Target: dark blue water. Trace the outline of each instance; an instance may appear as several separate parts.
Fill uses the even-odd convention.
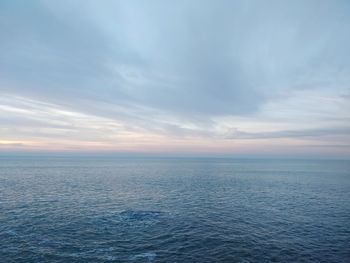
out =
[[[298,161],[211,159],[189,159],[63,158],[10,158],[0,157],[0,262],[209,262],[350,262],[350,163],[346,161]]]

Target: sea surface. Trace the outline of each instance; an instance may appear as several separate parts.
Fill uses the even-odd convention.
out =
[[[350,262],[350,162],[330,160],[269,160],[170,158],[66,157],[13,157],[0,157],[0,263],[23,262],[95,262],[240,262]]]

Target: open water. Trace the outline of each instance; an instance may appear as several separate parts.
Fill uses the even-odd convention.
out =
[[[350,262],[350,162],[329,160],[252,160],[196,158],[178,159],[172,158],[48,157],[0,157],[0,263],[24,262],[202,262]]]

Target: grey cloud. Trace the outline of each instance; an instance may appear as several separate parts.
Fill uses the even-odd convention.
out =
[[[0,6],[0,104],[28,112],[22,115],[20,111],[0,112],[0,134],[4,141],[25,141],[29,139],[36,142],[55,143],[60,139],[67,142],[66,148],[77,149],[74,143],[96,142],[116,145],[124,140],[123,134],[128,132],[142,136],[159,135],[171,139],[198,139],[213,144],[218,140],[302,139],[306,143],[327,144],[331,148],[347,148],[340,145],[348,145],[350,132],[348,107],[344,106],[349,98],[350,64],[348,57],[350,42],[350,6],[348,1],[231,1],[227,0],[211,1],[81,1],[39,1],[2,0]],[[318,100],[328,104],[323,110],[317,111],[317,98],[302,100],[303,93],[295,90],[312,90],[312,97],[331,95],[333,100]],[[296,129],[271,132],[246,132],[244,128],[250,130],[254,127],[262,127],[275,130],[279,127],[292,127]],[[50,108],[84,114],[86,119],[79,121],[79,117],[68,117]],[[277,103],[273,111],[283,110],[280,115],[262,111],[268,102]],[[296,102],[290,104],[283,98],[296,95]],[[24,147],[16,144],[10,145],[0,145],[4,148]],[[296,113],[289,107],[302,106]],[[318,129],[305,129],[305,127],[323,127]],[[238,127],[227,132],[227,127]],[[309,102],[313,103],[309,108],[304,105]],[[48,104],[40,106],[41,101]]]
[[[146,107],[174,115],[203,119],[221,115],[245,115],[257,112],[264,103],[278,94],[281,89],[296,88],[315,88],[323,82],[325,86],[335,74],[349,75],[349,62],[345,58],[350,44],[349,5],[346,1],[295,1],[291,2],[271,1],[267,2],[255,1],[149,1],[145,2],[65,1],[56,2],[42,1],[1,1],[0,82],[2,91],[45,100],[102,116],[119,113],[101,107],[105,103],[128,108],[130,113],[136,113],[139,106]],[[152,115],[143,117],[151,119]]]
[[[323,144],[319,145],[303,145],[303,147],[308,147],[323,148],[341,148],[339,149],[343,148],[350,149],[350,144]]]
[[[0,149],[2,147],[22,147],[26,145],[22,143],[2,143],[1,141],[0,145]]]
[[[313,138],[329,136],[346,136],[350,137],[350,127],[339,127],[337,128],[325,128],[315,129],[293,130],[287,130],[267,132],[244,132],[237,129],[233,129],[229,134],[224,137],[227,139],[262,139],[285,138]]]
[[[0,116],[0,122],[2,126],[8,128],[13,127],[24,126],[28,128],[44,127],[51,128],[63,129],[67,129],[71,128],[71,125],[64,123],[57,123],[59,122],[53,123],[46,120],[39,120],[28,118],[27,116],[20,118],[17,116]]]

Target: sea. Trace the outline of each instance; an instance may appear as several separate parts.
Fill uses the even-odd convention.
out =
[[[207,158],[183,158],[55,156],[1,156],[0,161],[0,263],[75,262],[200,262],[325,262],[330,263],[350,262],[350,162],[345,160],[298,160]]]

